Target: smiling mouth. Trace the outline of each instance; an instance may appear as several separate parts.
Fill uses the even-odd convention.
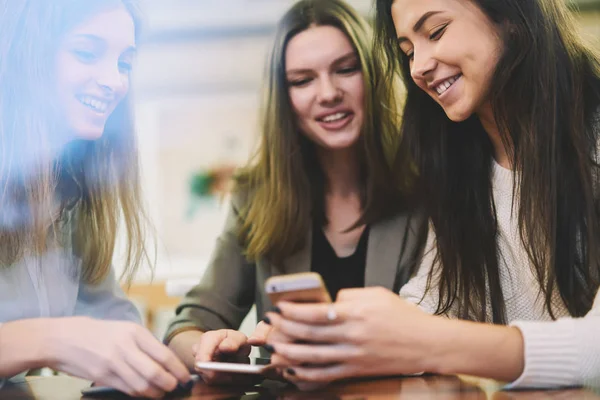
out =
[[[433,89],[437,92],[438,96],[440,96],[444,94],[449,88],[453,86],[453,85],[462,75],[463,74],[459,74],[455,76],[448,79],[441,83],[436,87]]]
[[[345,118],[351,114],[347,112],[340,112],[327,116],[323,118],[319,118],[318,120],[326,123],[336,122]]]
[[[89,96],[77,96],[77,100],[83,105],[97,113],[102,114],[106,113],[109,107],[109,103],[105,101]]]

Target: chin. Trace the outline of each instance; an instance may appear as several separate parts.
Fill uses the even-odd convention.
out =
[[[452,110],[444,109],[445,112],[447,116],[451,121],[456,122],[462,122],[468,119],[473,113],[465,110]]]
[[[93,141],[101,138],[103,133],[104,132],[82,132],[77,134],[77,138],[79,139]]]
[[[81,127],[73,129],[74,135],[77,139],[86,140],[96,140],[102,137],[104,132],[104,127],[98,128],[100,127],[91,127]]]
[[[329,150],[342,150],[350,148],[354,146],[358,141],[358,137],[352,137],[354,138],[349,138],[347,139],[328,142],[324,142],[324,147]]]

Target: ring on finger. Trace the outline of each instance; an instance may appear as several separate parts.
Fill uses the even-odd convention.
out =
[[[334,322],[336,321],[338,317],[337,313],[333,304],[331,304],[328,309],[327,314],[327,320],[330,322]]]

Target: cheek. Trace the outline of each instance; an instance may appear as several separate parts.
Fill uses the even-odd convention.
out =
[[[124,74],[122,78],[122,86],[119,94],[120,94],[121,97],[125,97],[128,93],[130,88],[130,78],[129,74]]]
[[[306,119],[310,117],[310,107],[311,103],[310,99],[311,97],[309,88],[292,88],[289,92],[290,101],[294,111],[300,121],[301,120]]]
[[[486,71],[488,71],[488,74],[493,75],[502,56],[503,50],[503,44],[498,40],[490,43],[488,48],[493,48],[495,51],[490,52],[486,61]]]
[[[358,75],[353,81],[352,92],[353,90],[353,96],[357,102],[357,106],[359,106],[360,111],[363,111],[364,100],[365,96],[365,88],[364,79],[362,75]]]
[[[58,95],[65,93],[65,88],[68,88],[70,86],[73,79],[73,74],[74,72],[71,66],[72,63],[68,55],[63,52],[59,52],[56,58],[54,74],[56,79],[55,82]]]
[[[474,70],[478,71],[479,75],[485,77],[493,75],[503,50],[504,45],[500,37],[500,33],[496,31],[494,27],[483,23],[479,23],[470,28],[463,37],[456,40],[457,43],[470,43],[470,50],[467,56],[472,62],[472,66]],[[477,40],[472,41],[467,40],[468,37],[477,38]]]
[[[55,64],[58,83],[68,87],[85,81],[90,74],[90,67],[74,59],[74,57],[65,51],[60,51],[57,57],[57,60]]]
[[[477,83],[479,87],[483,89],[483,93],[488,91],[501,56],[501,51],[499,47],[497,47],[497,43],[488,43],[486,46],[488,51],[482,51],[473,66],[474,72],[478,75]],[[495,50],[491,51],[488,49],[495,49]]]
[[[337,84],[340,89],[345,93],[345,101],[348,105],[352,106],[355,111],[360,114],[364,111],[365,86],[364,79],[362,74],[357,74],[353,76],[344,77],[339,80]]]

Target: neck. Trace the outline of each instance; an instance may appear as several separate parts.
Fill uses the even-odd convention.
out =
[[[356,195],[360,192],[360,173],[357,153],[355,147],[337,150],[330,150],[318,149],[318,155],[319,161],[324,173],[326,180],[326,196],[345,197]]]
[[[478,112],[478,116],[483,127],[491,141],[494,148],[494,157],[499,165],[507,169],[512,169],[513,167],[510,161],[509,152],[503,142],[501,134],[493,114],[492,108],[489,102],[483,109]]]

